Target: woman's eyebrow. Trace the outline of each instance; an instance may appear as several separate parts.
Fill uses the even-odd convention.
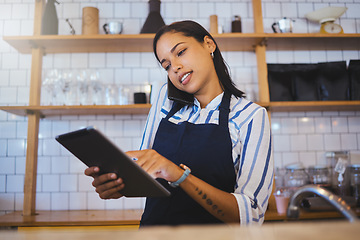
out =
[[[178,45],[179,46],[181,44],[186,43],[184,42],[180,42],[176,44],[170,51],[172,54],[174,52]],[[166,59],[162,59],[160,62],[160,64],[161,64],[166,61]]]
[[[185,42],[180,42],[178,43],[172,48],[170,52],[173,53],[177,47],[179,45],[184,43]]]

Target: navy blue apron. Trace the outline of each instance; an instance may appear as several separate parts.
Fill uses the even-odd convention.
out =
[[[233,192],[236,180],[236,176],[232,156],[232,144],[228,126],[230,98],[229,94],[224,94],[221,103],[219,111],[219,124],[195,124],[187,122],[183,122],[178,125],[167,120],[183,107],[179,104],[175,103],[171,110],[165,118],[161,120],[154,142],[153,149],[177,165],[183,163],[191,169],[193,175],[213,186],[227,192]],[[212,215],[183,191],[180,187],[176,188],[171,187],[164,179],[158,179],[171,193],[171,197],[161,198],[147,198],[145,207],[140,224],[140,226],[155,225],[203,224],[223,223]]]

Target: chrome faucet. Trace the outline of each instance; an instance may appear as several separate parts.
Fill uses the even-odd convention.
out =
[[[291,196],[288,207],[287,212],[287,217],[290,218],[297,219],[299,216],[299,207],[302,200],[306,197],[312,196],[315,194],[324,199],[332,205],[341,213],[351,222],[355,222],[359,221],[355,213],[351,210],[349,205],[347,205],[345,201],[341,198],[327,190],[322,188],[315,185],[307,185],[302,187],[301,187]]]

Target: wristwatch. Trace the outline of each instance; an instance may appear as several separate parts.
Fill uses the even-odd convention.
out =
[[[175,182],[171,182],[169,183],[170,185],[171,186],[175,188],[179,186],[180,184],[181,183],[186,179],[191,172],[191,169],[183,164],[180,164],[180,167],[185,170],[184,171],[183,175],[176,181]]]

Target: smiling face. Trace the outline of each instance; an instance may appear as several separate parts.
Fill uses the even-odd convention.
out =
[[[185,36],[181,33],[173,32],[167,32],[161,36],[157,43],[156,52],[162,67],[167,71],[170,81],[180,90],[193,94],[198,100],[202,106],[205,105],[222,92],[218,77],[216,73],[211,53],[215,51],[216,47],[215,43],[206,35],[202,44],[192,37]]]

